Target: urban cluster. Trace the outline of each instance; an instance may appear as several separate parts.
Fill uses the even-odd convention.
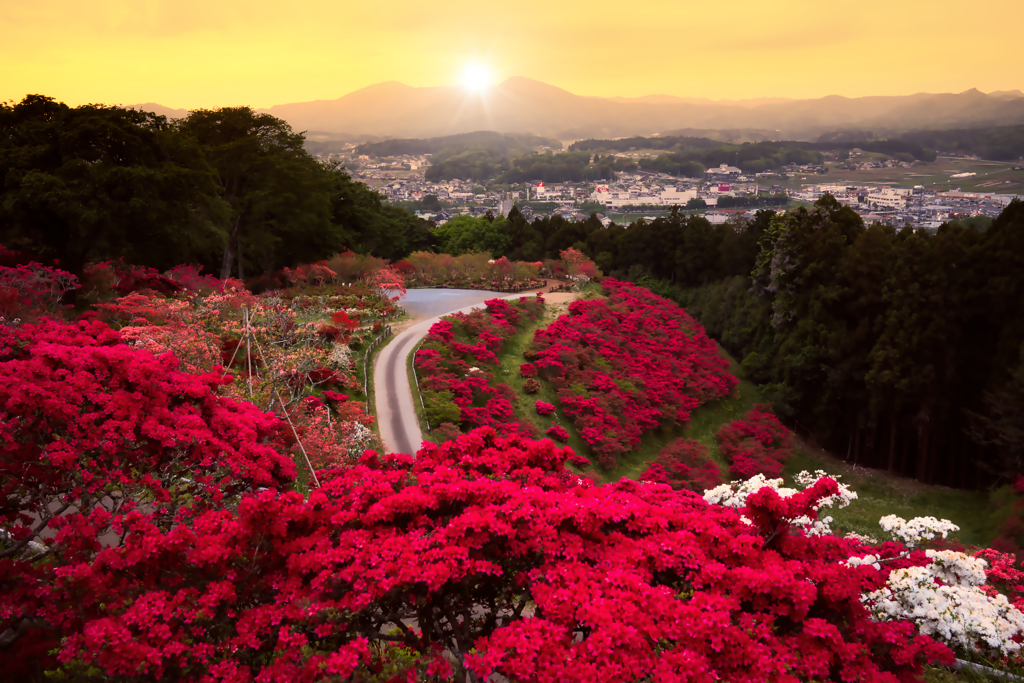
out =
[[[435,182],[425,180],[422,169],[430,165],[430,154],[376,160],[363,156],[343,160],[356,177],[381,193],[390,202],[397,204],[419,202],[432,195],[438,199],[438,207],[417,210],[417,214],[440,225],[458,215],[506,215],[515,205],[527,219],[558,215],[570,220],[585,221],[593,214],[606,227],[613,222],[606,214],[630,214],[651,219],[676,207],[698,212],[714,225],[767,208],[782,210],[799,202],[812,203],[827,193],[859,213],[866,222],[935,229],[948,220],[977,216],[995,217],[1018,195],[938,189],[925,186],[904,187],[836,182],[804,185],[796,190],[772,182],[785,174],[822,172],[816,165],[786,167],[777,172],[745,174],[740,168],[725,164],[708,169],[702,178],[683,178],[639,169],[632,173],[620,173],[614,181],[547,183],[539,181],[487,188],[479,181],[454,179]],[[858,162],[851,158],[854,169],[882,164],[909,165],[895,160]],[[779,206],[779,198],[789,198],[786,207]]]

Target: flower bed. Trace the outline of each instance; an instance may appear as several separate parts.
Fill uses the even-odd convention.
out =
[[[640,480],[669,484],[676,490],[685,489],[700,493],[707,489],[711,489],[723,483],[721,471],[710,455],[709,449],[698,441],[683,438],[677,440],[663,448],[657,457],[640,476]]]
[[[503,342],[513,335],[522,318],[536,318],[542,309],[544,299],[538,295],[515,300],[493,299],[485,302],[485,308],[474,310],[467,314],[456,313],[432,325],[423,345],[415,354],[414,363],[430,426],[436,428],[445,423],[455,424],[465,430],[489,425],[502,433],[521,431],[532,434],[532,428],[514,418],[513,404],[516,399],[514,392],[506,383],[496,383],[493,372],[497,365],[497,355]]]
[[[716,434],[720,450],[730,464],[730,470],[733,476],[739,479],[748,479],[757,474],[762,474],[770,478],[775,478],[781,475],[784,462],[793,453],[793,435],[778,419],[766,405],[756,405],[743,419],[734,421],[722,427]]]
[[[638,286],[610,279],[602,284],[609,299],[576,301],[570,305],[568,312],[547,328],[537,332],[527,358],[555,388],[563,411],[598,457],[603,468],[612,468],[618,458],[639,446],[642,434],[658,427],[686,422],[695,408],[705,402],[726,396],[739,381],[726,371],[728,364],[717,352],[715,343],[706,337],[703,328],[680,307]]]

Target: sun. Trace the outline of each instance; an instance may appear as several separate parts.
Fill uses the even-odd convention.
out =
[[[487,66],[479,63],[474,63],[464,67],[460,80],[463,87],[472,91],[481,92],[487,89],[491,84],[492,78],[491,73]]]

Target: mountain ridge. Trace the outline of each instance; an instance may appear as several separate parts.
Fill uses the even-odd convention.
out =
[[[754,128],[776,130],[781,137],[807,138],[829,130],[852,128],[898,131],[926,128],[963,128],[1024,123],[1024,93],[1016,89],[985,94],[974,88],[958,93],[917,93],[901,96],[871,96],[852,98],[835,94],[813,99],[757,98],[746,100],[715,100],[658,94],[632,98],[583,96],[528,77],[512,77],[479,93],[456,86],[413,87],[395,80],[374,84],[336,98],[275,105],[258,111],[270,113],[288,122],[296,130],[362,136],[424,138],[487,130],[510,133],[528,133],[562,139],[651,135],[678,129],[731,129]],[[186,112],[149,103],[136,106],[177,118]]]

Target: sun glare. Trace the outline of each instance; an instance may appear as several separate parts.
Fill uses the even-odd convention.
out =
[[[469,90],[480,92],[485,90],[491,85],[491,74],[489,70],[485,65],[479,64],[470,64],[465,67],[462,72],[461,81],[463,87]]]

